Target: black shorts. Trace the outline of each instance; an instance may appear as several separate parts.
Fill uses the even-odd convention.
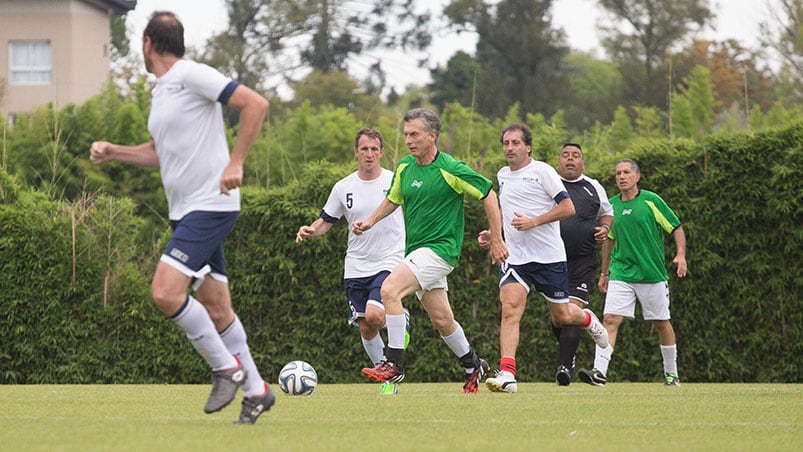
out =
[[[567,263],[568,267],[569,293],[570,298],[575,298],[587,304],[589,300],[589,294],[592,293],[596,284],[597,262],[597,255],[589,255],[569,258]]]

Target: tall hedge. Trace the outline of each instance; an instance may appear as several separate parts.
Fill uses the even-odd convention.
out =
[[[670,279],[673,321],[678,339],[680,371],[685,382],[802,382],[803,312],[800,297],[803,280],[802,214],[803,121],[785,129],[759,133],[713,136],[702,143],[654,141],[620,155],[636,159],[642,168],[641,186],[658,192],[679,215],[687,235],[689,276]],[[0,171],[0,383],[208,383],[209,371],[178,328],[161,315],[150,300],[149,278],[169,231],[151,242],[140,239],[143,224],[132,201],[99,195],[68,203],[53,202],[41,193],[20,190],[8,174]],[[343,221],[322,237],[293,243],[297,228],[316,219],[333,183],[355,168],[320,162],[305,166],[296,181],[276,190],[244,189],[243,209],[237,226],[225,245],[234,303],[248,332],[252,351],[265,377],[274,382],[280,366],[292,359],[306,359],[315,365],[323,382],[360,382],[359,368],[368,364],[356,328],[346,325],[347,308],[342,281],[342,264],[347,232]],[[486,227],[481,201],[469,199],[467,205],[466,235],[463,255],[449,282],[453,308],[473,346],[494,365],[498,360],[499,315],[497,270],[475,243],[476,232]],[[412,312],[413,339],[406,357],[409,381],[460,381],[459,365],[429,322],[419,303],[412,297],[404,301]],[[558,346],[551,332],[545,300],[532,294],[522,324],[518,356],[520,381],[553,381]],[[657,333],[638,317],[622,326],[609,375],[612,381],[657,381],[662,373]],[[593,344],[582,338],[577,366],[592,366]],[[614,194],[612,167],[608,174],[593,174]],[[602,310],[602,296],[592,294],[592,309]],[[667,238],[667,263],[674,254],[674,243]]]

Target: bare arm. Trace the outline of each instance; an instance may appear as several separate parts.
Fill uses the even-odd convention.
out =
[[[606,240],[612,224],[613,219],[613,215],[604,215],[598,218],[598,225],[594,229],[594,236],[596,241],[601,243]]]
[[[681,225],[672,232],[676,247],[676,255],[672,262],[677,265],[677,273],[678,277],[685,277],[687,274],[687,265],[685,256],[686,250],[686,240],[684,231]]]
[[[368,220],[355,220],[352,225],[353,234],[360,235],[375,225],[375,224],[395,211],[398,206],[386,198],[385,197],[372,215]]]
[[[260,132],[270,103],[265,98],[246,86],[240,84],[235,90],[229,100],[228,105],[241,111],[238,134],[230,156],[230,160],[221,177],[220,192],[227,195],[229,190],[242,186],[243,182],[243,169],[244,163],[256,138]]]
[[[485,210],[489,225],[488,237],[490,245],[490,255],[493,263],[503,263],[509,256],[509,252],[506,245],[503,240],[502,233],[502,225],[501,212],[499,207],[498,198],[494,190],[491,190],[483,200]]]
[[[610,270],[611,253],[615,243],[615,239],[608,239],[602,243],[602,252],[601,261],[602,273],[598,282],[598,287],[601,293],[607,293],[607,288],[609,280]]]
[[[571,216],[575,214],[575,210],[574,205],[571,199],[567,197],[562,200],[550,210],[543,214],[532,218],[523,216],[519,213],[515,213],[515,217],[512,221],[513,226],[518,230],[523,231],[534,227],[563,219]]]
[[[124,163],[147,167],[155,167],[159,165],[159,160],[156,154],[153,140],[134,146],[127,146],[115,144],[104,141],[96,141],[91,144],[90,149],[90,161],[94,164],[101,164],[110,161],[119,161]]]
[[[300,243],[304,239],[309,237],[313,237],[320,236],[326,233],[334,225],[326,221],[322,218],[319,218],[309,226],[302,226],[300,227],[295,240],[296,243]]]

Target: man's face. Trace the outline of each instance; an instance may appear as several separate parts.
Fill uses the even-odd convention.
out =
[[[358,146],[353,150],[358,162],[360,169],[373,169],[380,166],[380,160],[384,153],[384,149],[381,146],[379,139],[370,137],[366,135],[361,135],[358,141]]]
[[[412,155],[416,157],[420,157],[426,155],[435,146],[436,134],[433,132],[426,132],[426,127],[421,119],[414,119],[404,124],[404,131],[405,143]]]
[[[518,129],[512,129],[504,133],[502,140],[502,148],[506,159],[511,169],[518,169],[526,165],[530,160],[531,147],[524,143],[523,132]]]
[[[584,172],[584,163],[582,151],[574,146],[565,146],[559,155],[559,159],[558,172],[564,179],[571,180],[577,179]]]
[[[151,45],[150,38],[146,37],[143,37],[142,51],[144,62],[147,72],[152,73],[152,69],[153,63],[150,55]]]
[[[615,166],[615,176],[617,185],[620,191],[631,191],[636,187],[641,175],[635,172],[632,166],[629,162],[621,162]]]

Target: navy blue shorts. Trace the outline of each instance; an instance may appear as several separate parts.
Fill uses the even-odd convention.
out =
[[[504,264],[501,268],[499,286],[510,283],[520,283],[529,291],[531,286],[535,287],[537,291],[553,302],[568,302],[568,275],[566,262],[561,262],[545,264],[532,262],[521,265],[514,265]]]
[[[180,220],[170,222],[174,233],[163,253],[161,260],[169,264],[191,278],[202,279],[206,274],[210,273],[221,278],[225,279],[226,269],[223,245],[224,240],[232,230],[236,222],[239,212],[219,212],[195,211],[188,214]]]
[[[380,291],[383,282],[391,272],[383,271],[372,276],[359,278],[350,278],[344,280],[349,307],[349,314],[348,323],[355,324],[358,318],[365,317],[365,312],[369,300],[382,304]]]

